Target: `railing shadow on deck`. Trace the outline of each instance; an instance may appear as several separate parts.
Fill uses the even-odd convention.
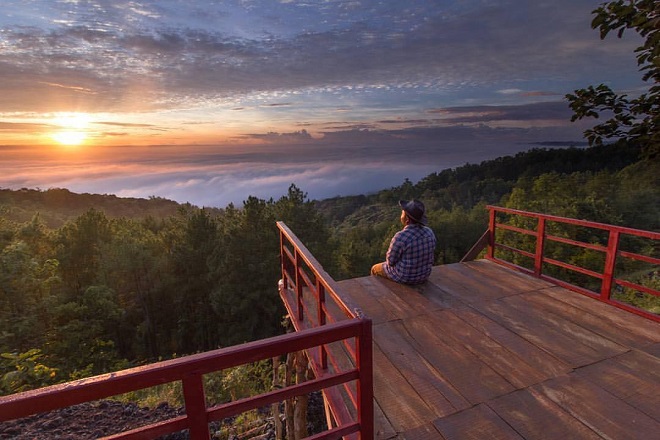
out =
[[[653,297],[660,297],[659,290],[623,278],[617,274],[617,269],[624,259],[650,265],[645,271],[657,274],[660,258],[623,249],[624,236],[628,241],[644,241],[647,248],[657,250],[660,244],[660,233],[593,222],[493,206],[489,206],[489,228],[461,261],[473,260],[486,248],[485,258],[510,268],[526,273],[660,323],[660,315],[613,298],[612,290],[625,288]],[[592,260],[598,262],[602,260],[602,268],[592,269],[548,256],[549,245],[562,246],[592,251]],[[599,280],[595,284],[588,281],[580,285],[571,280],[578,275],[592,280]],[[549,275],[550,270],[557,272],[558,268],[568,274],[568,280]],[[566,228],[575,228],[571,233]]]
[[[210,440],[209,423],[292,398],[318,391],[330,394],[329,390],[350,383],[357,389],[356,402],[358,409],[358,418],[335,417],[336,423],[324,432],[307,437],[314,440],[338,439],[346,436],[373,439],[372,340],[371,320],[351,315],[349,319],[266,339],[116,372],[0,397],[0,422],[24,417],[86,402],[93,401],[172,382],[181,382],[185,401],[185,415],[109,436],[104,439],[149,439],[187,429],[192,440]],[[316,364],[314,379],[298,384],[228,403],[207,407],[202,375],[299,351],[313,353],[317,347],[322,352],[324,346],[334,343],[346,343],[354,347],[354,363],[350,367],[332,371]],[[307,259],[310,254],[284,224],[278,224],[281,229],[287,230],[296,256]],[[321,272],[317,272],[317,282],[328,288],[333,282],[329,277],[323,278]]]

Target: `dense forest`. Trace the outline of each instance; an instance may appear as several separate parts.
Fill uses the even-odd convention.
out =
[[[487,228],[486,203],[650,230],[660,230],[660,166],[657,161],[640,158],[640,151],[623,143],[589,148],[539,149],[434,173],[416,183],[407,180],[399,186],[372,194],[312,201],[295,184],[278,201],[249,197],[241,207],[229,206],[223,209],[200,208],[159,199],[146,200],[74,194],[64,189],[0,191],[0,389],[3,394],[92,375],[153,361],[258,339],[283,332],[284,310],[276,293],[279,275],[279,243],[275,221],[284,220],[336,279],[368,275],[370,266],[383,258],[392,235],[398,230],[398,199],[420,198],[426,203],[430,225],[438,236],[437,264],[457,262]]]

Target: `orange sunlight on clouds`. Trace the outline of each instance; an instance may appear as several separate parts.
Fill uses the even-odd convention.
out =
[[[52,137],[55,141],[63,145],[70,146],[80,145],[87,139],[87,134],[81,131],[61,131],[53,134]]]
[[[75,146],[83,144],[88,137],[88,127],[91,119],[89,115],[84,113],[63,113],[55,116],[53,122],[59,129],[51,134],[51,138],[62,145],[71,146]]]

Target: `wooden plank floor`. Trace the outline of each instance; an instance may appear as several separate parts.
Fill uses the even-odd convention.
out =
[[[660,324],[648,320],[485,260],[434,267],[430,281],[423,286],[407,287],[374,276],[340,281],[339,286],[374,322],[374,385],[377,439],[618,439],[660,439]]]

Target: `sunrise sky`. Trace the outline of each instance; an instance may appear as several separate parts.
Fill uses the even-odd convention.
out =
[[[432,172],[545,145],[578,143],[587,124],[572,124],[564,95],[578,88],[605,83],[617,91],[637,95],[644,88],[632,51],[639,42],[632,34],[619,41],[613,36],[603,41],[590,27],[591,13],[601,2],[592,0],[355,0],[238,0],[216,1],[174,0],[3,0],[0,15],[0,188],[67,188],[75,192],[107,193],[135,197],[157,196],[204,206],[239,204],[250,195],[279,198],[293,182],[314,198],[370,192],[400,184],[407,177],[414,181]]]

